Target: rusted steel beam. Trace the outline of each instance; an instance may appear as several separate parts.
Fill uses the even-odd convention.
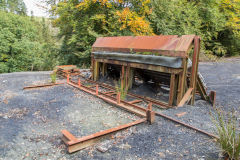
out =
[[[148,105],[146,114],[147,120],[151,125],[155,120],[155,112],[152,111],[152,105],[151,101]]]
[[[95,144],[100,140],[102,139],[98,139],[104,136],[109,135],[117,131],[119,131],[130,127],[135,125],[140,124],[146,121],[146,118],[143,118],[127,124],[121,125],[117,127],[109,129],[95,133],[90,135],[75,139],[70,139],[74,137],[70,136],[70,138],[67,142],[65,138],[65,137],[69,137],[69,133],[71,135],[68,131],[66,132],[67,131],[62,132],[63,134],[64,143],[68,146],[68,152],[70,153],[75,152],[77,151],[85,148]]]
[[[81,81],[79,77],[78,82],[78,86],[81,87]]]
[[[67,74],[67,83],[69,83],[69,74]]]
[[[117,104],[120,104],[121,99],[121,95],[120,92],[118,92],[116,97],[117,101]]]
[[[202,130],[190,125],[183,122],[175,119],[166,115],[163,114],[159,112],[155,112],[155,114],[169,120],[184,126],[191,129],[195,130],[208,136],[214,138],[219,139],[219,137],[211,133],[205,132],[207,131]]]
[[[168,108],[173,106],[169,106],[167,103],[156,100],[149,97],[137,95],[129,92],[128,91],[127,95],[135,98],[143,99],[145,101],[151,102],[156,105],[157,105],[162,108]],[[101,83],[88,79],[87,80],[84,76],[80,75],[78,76],[80,76],[86,80],[88,82],[97,84],[102,85],[100,86],[108,89],[114,90],[116,89],[112,86],[105,83]]]
[[[118,94],[115,92],[111,92],[109,93],[105,93],[105,94],[110,96]]]
[[[92,51],[104,51],[129,53],[136,52],[150,52],[157,53],[160,55],[170,56],[177,57],[188,57],[187,52],[192,42],[195,35],[184,35],[180,37],[176,35],[162,35],[158,36],[138,36],[132,37],[132,36],[110,37],[99,37],[95,42],[92,47]]]
[[[65,84],[63,83],[52,83],[48,84],[38,85],[31,86],[27,86],[22,89],[29,89],[38,88],[47,87],[51,86]]]
[[[114,92],[116,91],[105,91],[107,92],[103,92],[103,94],[109,94]]]
[[[138,99],[136,100],[130,101],[127,103],[134,104],[139,103],[143,101]]]
[[[189,88],[187,91],[178,105],[178,107],[184,106],[183,105],[187,102],[188,102],[192,95],[191,96],[193,89],[194,88]]]
[[[98,87],[98,83],[96,86],[96,96],[98,96],[98,91],[99,93]]]
[[[65,138],[69,141],[77,141],[77,138],[69,132],[66,130],[62,130],[62,133]]]
[[[143,117],[147,116],[145,115],[146,109],[144,108],[142,108],[133,104],[131,104],[125,101],[121,100],[120,99],[120,103],[118,103],[117,99],[106,94],[104,94],[101,92],[99,92],[98,96],[96,97],[98,97],[109,103],[113,104],[126,110],[142,117]],[[96,96],[96,90],[86,87],[83,85],[80,87],[75,83],[71,81],[71,82],[67,83],[70,85],[74,87],[82,90]]]

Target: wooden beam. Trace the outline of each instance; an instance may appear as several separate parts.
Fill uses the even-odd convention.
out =
[[[187,74],[186,76],[187,70],[188,58],[184,58],[186,59],[183,59],[182,65],[183,69],[183,72],[180,73],[179,76],[178,93],[177,100],[177,105],[179,104],[185,92],[185,84],[186,84],[185,82],[187,78]]]
[[[96,81],[99,79],[99,62],[95,60],[94,61],[94,71],[93,80]]]
[[[180,107],[184,105],[188,100],[189,102],[190,97],[191,99],[191,94],[193,90],[193,88],[189,88],[187,91],[178,105],[178,107]]]
[[[190,87],[193,88],[192,94],[191,105],[194,105],[195,98],[196,86],[197,81],[198,67],[199,60],[200,44],[200,38],[197,36],[195,36],[194,41],[194,52],[192,62],[192,67],[190,81]]]
[[[175,74],[171,74],[170,82],[170,86],[169,99],[169,103],[168,101],[169,106],[172,106],[173,105],[174,97],[174,91],[176,90],[175,85]]]
[[[138,68],[143,69],[156,71],[161,72],[169,73],[173,73],[177,74],[181,72],[183,68],[171,68],[162,66],[146,64],[143,64],[131,62],[127,62],[114,60],[104,59],[95,59],[96,61],[101,62],[112,64],[127,66],[134,68]]]
[[[107,72],[107,64],[106,63],[102,63],[101,66],[101,71],[103,78]]]

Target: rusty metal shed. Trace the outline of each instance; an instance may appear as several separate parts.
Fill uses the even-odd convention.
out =
[[[164,102],[168,107],[175,106],[180,106],[188,102],[194,105],[194,99],[197,86],[197,76],[200,46],[200,38],[195,35],[185,35],[181,36],[173,35],[162,35],[158,36],[140,36],[102,37],[98,38],[92,47],[92,77],[94,81],[98,80],[100,75],[104,76],[107,71],[107,65],[117,65],[121,66],[121,81],[127,88],[131,88],[134,78],[134,69],[140,69],[144,72],[150,72],[150,77],[157,81],[160,81],[168,85],[170,89],[168,102]],[[189,68],[188,66],[188,62],[191,58],[192,64]],[[157,78],[153,75],[159,75]]]

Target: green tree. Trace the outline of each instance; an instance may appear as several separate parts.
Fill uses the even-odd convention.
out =
[[[150,14],[150,9],[149,0],[131,0],[125,1],[119,0],[115,1],[105,0],[87,0],[79,2],[78,0],[69,0],[67,1],[62,1],[56,4],[58,5],[53,5],[51,10],[54,16],[59,17],[54,20],[55,25],[60,28],[60,36],[64,37],[64,39],[61,51],[64,61],[61,62],[81,65],[82,64],[90,64],[90,57],[91,47],[97,37],[104,36],[134,35],[144,35],[153,34],[151,26],[146,17],[146,15]],[[56,1],[52,1],[53,3]]]
[[[0,73],[5,72],[9,72],[39,70],[49,70],[53,68],[58,62],[57,48],[55,46],[54,41],[51,37],[49,33],[48,28],[45,21],[31,21],[29,17],[16,15],[16,14],[0,11],[0,67],[1,65]]]
[[[25,2],[24,4],[23,0],[0,0],[0,9],[4,11],[10,12],[21,15],[26,15],[27,10],[26,7]]]

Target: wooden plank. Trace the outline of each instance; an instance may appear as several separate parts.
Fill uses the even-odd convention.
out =
[[[169,106],[171,106],[173,105],[174,95],[174,91],[176,90],[175,85],[175,74],[171,74],[170,83],[170,87],[169,100],[169,104],[168,102]]]
[[[208,99],[208,97],[206,89],[203,84],[198,74],[197,77],[197,91],[199,91],[199,93],[201,96],[201,98],[207,101]]]
[[[130,101],[127,103],[134,104],[142,102],[142,100],[132,100],[134,101]]]
[[[186,76],[187,70],[187,62],[188,64],[187,60],[189,59],[186,58],[184,59],[183,60],[182,65],[183,69],[183,73],[182,71],[179,76],[178,92],[177,100],[177,104],[179,104],[185,92],[185,83],[187,76],[186,78],[187,74]]]
[[[193,88],[189,88],[187,91],[178,105],[178,107],[180,107],[184,105],[189,99],[190,97],[191,99],[191,94],[193,90]]]

